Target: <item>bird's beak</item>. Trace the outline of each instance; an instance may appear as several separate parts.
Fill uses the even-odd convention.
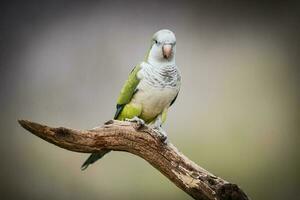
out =
[[[170,44],[164,44],[162,48],[164,58],[168,59],[171,55],[172,53],[172,45]]]

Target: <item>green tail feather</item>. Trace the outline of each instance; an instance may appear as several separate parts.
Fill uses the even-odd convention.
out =
[[[109,150],[103,150],[97,153],[92,153],[88,158],[83,164],[81,167],[81,170],[85,170],[89,165],[94,163],[95,162],[100,159],[109,152],[111,151]]]

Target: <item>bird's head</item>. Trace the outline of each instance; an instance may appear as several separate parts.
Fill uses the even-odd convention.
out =
[[[153,35],[151,42],[151,47],[147,57],[147,61],[151,64],[162,63],[166,63],[175,62],[176,41],[176,39],[175,35],[172,31],[165,29],[161,30],[160,30]]]

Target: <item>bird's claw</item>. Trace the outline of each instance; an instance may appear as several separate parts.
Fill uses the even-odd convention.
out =
[[[156,128],[155,126],[154,130],[157,134],[159,137],[162,143],[163,142],[165,144],[167,144],[167,135],[165,131],[160,127],[158,127]]]
[[[144,120],[139,118],[135,116],[136,117],[134,117],[131,119],[126,118],[125,121],[131,122],[135,122],[136,124],[135,128],[138,129],[139,129],[145,125],[145,124]]]

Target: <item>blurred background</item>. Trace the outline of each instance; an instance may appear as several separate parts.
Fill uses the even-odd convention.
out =
[[[0,199],[49,199],[53,200],[70,199],[76,200],[113,199],[179,199],[192,199],[142,159],[127,153],[113,152],[83,172],[79,168],[88,155],[66,151],[29,134],[17,124],[17,119],[27,119],[55,126],[65,126],[80,129],[92,128],[112,118],[118,94],[132,67],[144,58],[153,33],[162,28],[167,28],[175,32],[177,39],[177,62],[182,74],[182,88],[176,102],[170,110],[165,128],[171,141],[188,157],[213,173],[239,185],[254,200],[300,199],[299,121],[300,116],[299,21],[300,10],[297,2],[287,1],[197,1],[74,1],[14,1],[1,2],[0,11],[0,90],[1,132]]]

